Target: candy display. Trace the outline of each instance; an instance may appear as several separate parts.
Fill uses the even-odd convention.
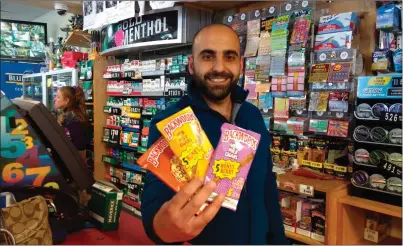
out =
[[[206,173],[213,149],[209,140],[201,127],[199,122],[190,107],[188,107],[175,114],[157,123],[157,128],[167,140],[173,152],[182,162],[187,173],[190,178],[199,177],[204,177]]]
[[[226,123],[224,123],[221,128],[221,136],[220,141],[214,153],[206,175],[205,181],[208,182],[213,180],[217,182],[217,187],[208,200],[212,201],[217,194],[224,194],[226,197],[222,206],[235,211],[244,185],[246,181],[248,173],[260,140],[260,135]]]

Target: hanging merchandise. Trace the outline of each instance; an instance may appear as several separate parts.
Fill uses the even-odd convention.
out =
[[[260,20],[251,20],[247,22],[247,42],[245,52],[245,57],[253,57],[257,55],[257,49],[258,51],[260,36],[259,38],[260,30]]]
[[[97,8],[96,5],[96,1],[83,1],[83,12],[84,16],[83,21],[83,30],[93,29],[96,25],[95,21],[96,21],[95,9]]]
[[[106,23],[110,24],[112,23],[116,23],[119,19],[118,5],[118,1],[105,1],[105,11],[104,9]]]
[[[149,3],[151,7],[153,10],[157,9],[161,9],[173,7],[176,1],[149,1]],[[143,0],[142,2],[144,2]]]
[[[118,17],[117,21],[120,21],[134,17],[135,17],[135,7],[136,1],[118,1],[117,9]],[[143,1],[137,1],[137,2],[140,6],[140,2],[145,2]],[[106,22],[105,24],[107,24]]]

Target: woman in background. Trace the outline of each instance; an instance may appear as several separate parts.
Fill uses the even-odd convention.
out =
[[[74,145],[77,149],[85,164],[86,162],[86,149],[88,142],[89,144],[87,130],[88,132],[89,126],[88,117],[86,113],[85,102],[85,97],[82,88],[78,87],[64,86],[59,89],[55,98],[54,99],[54,105],[55,109],[61,111],[57,118],[58,123],[65,129],[66,135],[70,138]]]

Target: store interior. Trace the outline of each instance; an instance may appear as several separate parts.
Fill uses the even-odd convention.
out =
[[[193,36],[204,26],[214,23],[227,25],[237,33],[241,47],[241,73],[237,84],[249,92],[246,100],[259,109],[270,137],[270,155],[275,175],[285,235],[290,244],[402,245],[402,1],[341,0],[337,1],[315,0],[264,1],[36,1],[1,1],[0,70],[1,103],[0,190],[0,230],[0,243],[4,235],[6,244],[155,244],[146,234],[142,223],[141,202],[147,171],[158,175],[158,170],[143,160],[150,155],[149,134],[151,121],[156,114],[171,107],[187,94],[187,87],[192,78],[189,68]],[[60,89],[67,86],[83,90],[88,143],[80,151],[63,129],[58,117],[65,114],[54,104]],[[42,214],[32,222],[26,208],[33,205]],[[14,211],[20,208],[26,216],[16,216]]]

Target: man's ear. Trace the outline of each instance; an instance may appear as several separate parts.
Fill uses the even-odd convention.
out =
[[[190,74],[193,75],[194,75],[194,58],[191,54],[188,58],[188,69]]]

